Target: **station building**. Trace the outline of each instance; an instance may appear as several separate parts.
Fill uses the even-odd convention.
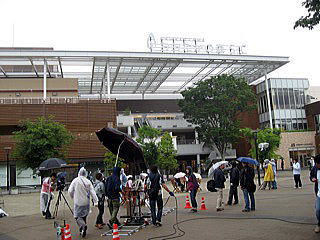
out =
[[[21,120],[28,118],[33,119],[37,117],[53,115],[56,120],[64,124],[76,138],[68,153],[68,161],[72,163],[90,162],[101,165],[105,151],[95,136],[95,131],[106,126],[117,127],[134,137],[141,122],[146,120],[150,126],[169,131],[174,137],[181,169],[190,164],[199,170],[204,159],[219,159],[219,155],[214,149],[210,149],[198,141],[194,127],[183,118],[183,113],[178,109],[177,100],[181,98],[180,91],[192,86],[196,82],[212,76],[223,74],[232,74],[237,77],[243,77],[254,86],[256,81],[262,78],[266,79],[269,74],[289,62],[289,57],[248,55],[232,52],[228,53],[178,52],[135,52],[75,51],[56,51],[52,49],[0,49],[0,185],[5,186],[8,147],[14,148],[12,134]],[[31,185],[38,181],[30,170],[15,175],[16,169],[14,159],[9,161],[11,185]],[[250,127],[254,129],[259,127],[259,116],[257,110],[249,113],[239,113],[239,117],[242,121],[243,127]],[[248,148],[248,143],[240,143],[240,146],[230,146],[227,152],[227,158],[232,159],[243,155]]]

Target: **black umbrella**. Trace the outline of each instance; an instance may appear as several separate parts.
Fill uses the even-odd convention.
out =
[[[143,153],[141,148],[137,142],[124,133],[112,128],[107,127],[100,130],[96,132],[96,134],[102,144],[114,154],[124,159],[125,164],[133,164],[138,165],[140,169],[145,169],[146,167],[144,160]]]
[[[59,168],[65,167],[67,164],[64,160],[57,158],[50,158],[46,160],[41,163],[39,167],[39,170],[47,170]]]

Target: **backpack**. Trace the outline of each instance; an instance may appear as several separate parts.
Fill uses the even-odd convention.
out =
[[[217,190],[215,188],[215,181],[212,179],[208,181],[207,184],[207,190],[211,192],[217,192]]]

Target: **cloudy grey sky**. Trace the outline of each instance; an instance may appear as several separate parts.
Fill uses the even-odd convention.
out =
[[[247,54],[289,56],[291,62],[270,75],[274,77],[308,77],[311,85],[320,85],[320,25],[311,31],[303,29],[293,30],[294,21],[304,14],[306,10],[301,6],[302,0],[270,0],[266,1],[258,0],[199,0],[195,1],[183,0],[135,0],[90,0],[85,1],[79,0],[0,0],[0,20],[1,24],[0,41],[0,47],[11,47],[13,43],[13,26],[14,24],[14,47],[53,47],[57,50],[104,50],[127,51],[147,51],[147,36],[152,32],[156,37],[165,36],[199,37],[205,39],[207,43],[218,44],[246,44]]]

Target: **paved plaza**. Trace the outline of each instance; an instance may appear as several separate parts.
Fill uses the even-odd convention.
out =
[[[209,193],[204,190],[198,195],[198,202],[200,206],[201,197],[205,197],[206,205],[209,210],[196,213],[190,213],[183,208],[185,204],[185,194],[177,194],[178,204],[178,212],[179,226],[186,234],[179,239],[244,239],[249,240],[257,239],[261,240],[266,239],[288,239],[292,240],[297,239],[318,239],[320,236],[313,232],[316,220],[314,214],[314,201],[315,197],[312,184],[308,180],[309,171],[303,171],[302,175],[303,185],[303,189],[293,189],[293,180],[290,172],[278,172],[278,178],[279,190],[274,190],[256,191],[256,201],[257,211],[248,213],[242,213],[243,203],[243,196],[240,192],[240,205],[236,206],[226,207],[224,212],[215,212],[216,193]],[[5,211],[11,216],[0,219],[0,240],[22,240],[30,239],[35,240],[56,239],[56,233],[53,225],[54,221],[43,219],[39,212],[39,193],[4,196],[5,204]],[[141,240],[159,236],[168,235],[175,232],[173,226],[176,221],[176,212],[173,212],[163,217],[163,226],[156,228],[152,226],[147,226],[131,236],[121,236],[121,239],[137,239]],[[66,205],[61,203],[57,220],[61,222],[64,218],[71,226],[72,239],[76,240],[80,239],[76,225]],[[90,240],[107,239],[112,239],[112,237],[101,237],[101,234],[107,230],[98,230],[94,228],[95,220],[98,210],[93,208],[88,220],[89,224],[88,233],[86,239]],[[168,201],[167,208],[176,206],[173,198]],[[109,214],[106,208],[105,219],[109,219]],[[228,194],[226,189],[224,195],[224,202]],[[72,206],[72,202],[66,194],[65,195]],[[121,208],[121,213],[124,214],[125,209]],[[166,239],[164,237],[157,239]]]

